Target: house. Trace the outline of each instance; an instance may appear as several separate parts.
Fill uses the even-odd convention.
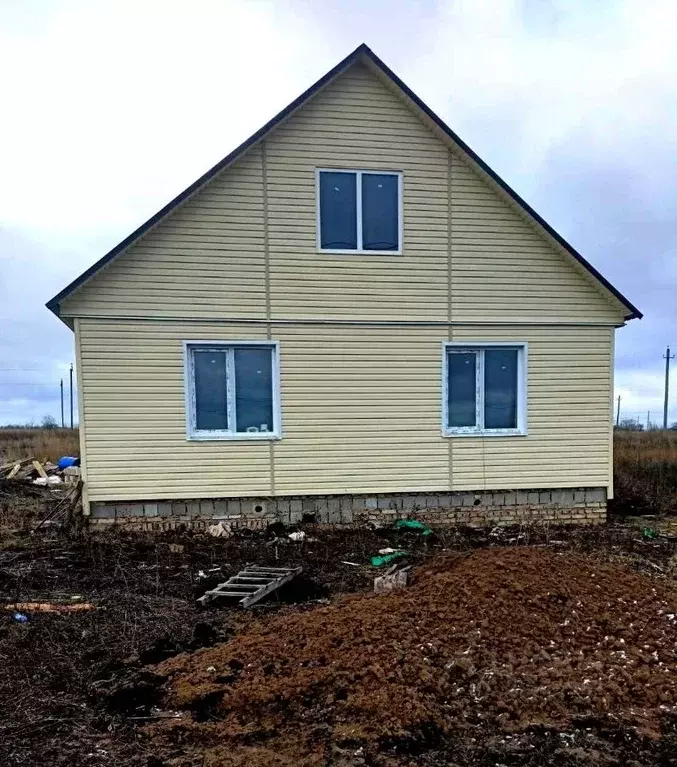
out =
[[[349,524],[413,515],[433,521],[479,524],[521,520],[602,521],[612,492],[612,412],[614,331],[641,313],[521,199],[368,48],[363,44],[251,137],[56,296],[47,304],[75,333],[85,506],[93,521],[159,525],[224,523],[262,527],[272,520],[298,521],[308,514],[321,521]]]

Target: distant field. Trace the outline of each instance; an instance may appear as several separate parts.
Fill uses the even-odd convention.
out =
[[[677,431],[666,430],[645,432],[619,431],[615,432],[614,441],[614,470],[615,498],[610,507],[615,513],[677,514]]]
[[[79,437],[77,429],[46,428],[0,428],[0,465],[24,458],[36,458],[40,460],[56,461],[59,457],[67,455],[74,456],[79,456]]]

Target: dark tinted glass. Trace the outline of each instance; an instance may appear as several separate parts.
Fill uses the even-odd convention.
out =
[[[512,429],[517,428],[517,349],[486,349],[485,354],[485,367],[484,371],[485,383],[484,416],[484,425],[486,429]]]
[[[352,173],[320,172],[320,219],[321,249],[357,249],[356,192],[356,175]]]
[[[226,367],[226,351],[193,351],[194,371],[194,380],[196,404],[196,429],[201,430],[227,430],[227,390]]]
[[[448,427],[471,427],[476,426],[476,354],[471,352],[448,353]]]
[[[398,176],[393,174],[377,174],[363,173],[362,178],[362,228],[363,250],[398,250],[399,246],[398,201]]]
[[[249,430],[264,432],[274,431],[273,416],[272,385],[272,351],[268,348],[235,348],[235,379],[237,432],[245,432]]]

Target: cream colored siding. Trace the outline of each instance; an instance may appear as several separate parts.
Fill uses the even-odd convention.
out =
[[[452,485],[455,490],[572,486],[606,486],[610,483],[609,406],[612,395],[610,380],[612,337],[613,329],[600,327],[540,328],[494,327],[490,328],[466,327],[453,329],[453,340],[461,342],[502,341],[528,341],[527,421],[528,437],[468,437],[452,439]]]
[[[182,341],[187,340],[265,340],[268,336],[265,326],[161,322],[79,320],[89,501],[175,498],[466,490],[536,487],[606,486],[609,482],[610,328],[523,329],[514,327],[454,329],[454,341],[519,340],[528,341],[528,436],[503,438],[441,437],[441,390],[442,344],[448,334],[444,328],[273,326],[269,337],[280,342],[283,440],[267,443],[231,442],[192,442],[186,440]]]
[[[184,396],[183,340],[266,339],[265,327],[230,326],[225,334],[222,327],[198,323],[186,326],[168,322],[107,321],[83,319],[80,323],[83,409],[86,426],[86,465],[90,501],[148,498],[213,497],[223,495],[268,495],[271,491],[269,443],[215,442],[187,442]]]
[[[447,319],[448,186],[448,151],[441,142],[364,67],[354,67],[310,101],[302,111],[272,133],[266,143],[269,208],[271,298],[272,318],[304,318],[347,317],[400,319],[404,310],[408,319]],[[404,230],[402,255],[335,255],[317,252],[315,168],[373,169],[403,171]]]
[[[274,327],[273,334],[281,342],[283,415],[285,438],[275,446],[275,484],[278,493],[387,492],[391,490],[443,490],[449,483],[448,450],[441,436],[440,409],[440,379],[441,345],[445,337],[445,328],[404,328],[307,327]]]
[[[623,322],[623,307],[601,290],[573,259],[560,251],[490,184],[484,181],[367,68],[357,64],[337,78],[244,155],[81,287],[61,305],[63,316],[319,319],[496,320],[535,321],[587,320],[619,324]],[[403,177],[403,251],[401,255],[340,254],[316,252],[316,168],[401,170]]]
[[[364,66],[355,64],[64,301],[60,313],[76,319],[87,490],[90,501],[210,498],[249,496],[611,486],[612,325],[622,324],[624,308],[539,230],[448,142],[444,142],[397,96]],[[282,439],[277,441],[187,441],[182,343],[187,340],[267,340],[280,342]],[[528,343],[527,437],[443,437],[441,419],[442,343],[446,341],[524,341]],[[404,227],[402,255],[317,253],[316,168],[400,170],[403,175]]]
[[[255,147],[228,170],[109,264],[62,305],[63,316],[117,316],[265,317],[265,270],[261,147]]]
[[[451,283],[452,318],[456,320],[515,320],[552,321],[575,318],[579,320],[618,323],[623,320],[620,306],[605,299],[572,258],[556,251],[517,210],[480,179],[463,161],[452,156],[452,198],[451,221],[452,236]]]

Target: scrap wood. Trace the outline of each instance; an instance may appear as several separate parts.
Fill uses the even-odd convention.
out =
[[[12,469],[7,476],[7,479],[13,479],[20,470],[21,466],[21,463],[16,463]]]
[[[32,465],[38,473],[40,477],[46,480],[48,476],[45,470],[40,462],[36,460],[32,460]]]
[[[4,465],[0,466],[0,474],[8,471],[12,474],[12,478],[17,473],[15,470],[17,463],[21,469],[25,464],[29,464],[35,459],[31,458],[25,458],[23,459],[16,460]]]
[[[30,612],[64,612],[87,611],[96,609],[96,606],[91,603],[84,603],[80,602],[72,603],[29,602],[23,603],[16,603],[4,605],[3,609],[7,611]]]

